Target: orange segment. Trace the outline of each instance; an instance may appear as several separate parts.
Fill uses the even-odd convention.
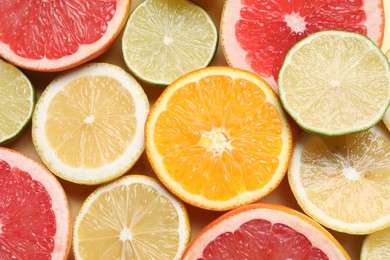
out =
[[[284,176],[291,150],[291,131],[276,95],[263,80],[251,73],[226,67],[211,67],[190,73],[176,81],[167,88],[156,102],[148,118],[146,128],[146,144],[148,157],[158,177],[177,195],[187,202],[202,207],[218,210],[223,210],[254,201],[264,196],[274,189]]]

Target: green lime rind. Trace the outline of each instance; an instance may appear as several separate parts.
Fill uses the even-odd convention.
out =
[[[37,98],[36,92],[29,78],[17,67],[1,59],[0,60],[0,94],[1,92],[0,98],[0,145],[3,146],[19,138],[23,134],[25,129],[31,122],[34,109],[36,104]]]
[[[377,45],[370,39],[366,36],[358,33],[338,30],[326,30],[314,33],[299,41],[289,50],[279,71],[278,84],[279,97],[285,110],[300,127],[307,132],[327,136],[336,136],[360,132],[369,129],[381,121],[390,103],[390,65],[388,60],[385,55]],[[344,109],[353,112],[355,116],[362,114],[356,107],[352,111],[348,105],[356,103],[356,99],[343,99],[345,92],[338,95],[323,95],[323,90],[330,92],[330,87],[321,89],[320,86],[325,83],[323,75],[327,76],[327,84],[331,84],[335,73],[339,75],[347,75],[349,79],[360,77],[359,81],[372,78],[370,73],[362,77],[362,74],[350,74],[354,72],[346,70],[342,71],[333,63],[319,55],[320,53],[329,56],[329,50],[342,53],[334,46],[325,46],[330,43],[316,44],[322,48],[327,48],[328,51],[319,52],[314,48],[317,46],[312,46],[312,42],[323,36],[340,36],[341,38],[348,37],[358,39],[362,44],[357,47],[360,51],[370,51],[370,55],[374,55],[379,60],[384,72],[381,79],[386,81],[387,88],[383,88],[382,93],[371,90],[371,94],[363,89],[353,92],[360,94],[358,96],[369,95],[368,103],[360,103],[358,108],[363,110],[371,106],[375,107],[376,111],[370,111],[370,120],[364,117],[364,123],[358,122],[352,123],[345,127],[338,129],[334,129],[323,127],[319,127],[302,118],[302,107],[312,105],[319,108],[316,112],[316,116],[320,115],[324,122],[332,122],[329,118],[333,120],[342,120],[334,117],[334,111],[340,111],[333,109],[333,113],[329,112],[331,107],[345,105]],[[292,83],[298,79],[299,77],[299,84],[306,87],[310,86],[311,89],[300,89]],[[360,62],[364,57],[362,54],[360,57],[352,55],[347,57],[354,61]],[[311,105],[301,101],[303,100],[310,101],[314,100],[323,101],[321,104],[312,102]],[[344,65],[349,69],[351,65],[350,59]],[[300,51],[306,55],[294,56]],[[339,62],[341,56],[337,56],[334,61]],[[349,119],[353,117],[343,114],[344,118]],[[335,81],[337,87],[341,86],[341,82]],[[330,62],[325,67],[322,62]],[[299,94],[293,91],[301,91]],[[317,56],[312,54],[317,52]],[[329,110],[320,110],[324,108]],[[379,97],[380,103],[377,102]],[[294,63],[294,67],[290,65]]]
[[[122,52],[125,63],[130,72],[141,81],[147,84],[154,86],[165,87],[181,76],[194,70],[206,67],[211,63],[215,56],[217,50],[219,38],[217,28],[214,22],[207,12],[194,2],[187,0],[146,0],[137,6],[130,15],[125,27],[122,37]]]

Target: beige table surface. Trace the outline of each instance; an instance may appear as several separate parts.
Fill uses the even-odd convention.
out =
[[[68,196],[73,217],[76,215],[83,200],[97,187],[95,186],[86,186],[74,184],[66,181],[60,180]],[[200,209],[186,204],[189,214],[193,237],[207,224],[222,214],[221,212],[213,212]],[[300,210],[291,192],[286,177],[278,188],[268,196],[260,201],[264,202],[279,203],[295,209]],[[330,231],[346,249],[353,259],[359,259],[360,249],[364,236],[358,235],[351,235]],[[20,151],[39,161],[40,160],[32,144],[31,137],[31,127],[28,127],[21,138],[6,146],[19,151]],[[93,61],[102,62],[108,62],[123,67],[128,71],[124,63],[121,51],[120,36],[108,51]],[[220,19],[224,0],[194,0],[199,4],[211,15],[219,30]],[[37,91],[38,97],[49,83],[58,73],[40,73],[29,71],[25,71],[26,75],[31,79]],[[145,153],[129,172],[129,174],[135,173],[139,174],[143,174],[155,177],[155,176],[148,162]],[[149,99],[152,104],[161,93],[163,89],[143,84],[144,89],[147,94]],[[219,45],[217,53],[211,65],[227,65]],[[385,37],[382,49],[387,50],[390,46],[390,18],[388,21],[389,26],[386,27]],[[142,1],[138,0],[133,0],[131,4],[131,11]],[[384,0],[386,9],[390,11],[390,0]],[[73,255],[71,251],[69,259],[73,259]]]

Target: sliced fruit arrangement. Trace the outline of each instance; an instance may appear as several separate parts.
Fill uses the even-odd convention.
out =
[[[71,68],[94,58],[106,51],[122,30],[130,12],[130,0],[109,0],[105,1],[85,0],[81,1],[77,0],[38,1],[29,0],[27,1],[8,1],[0,3],[0,9],[2,13],[0,20],[0,55],[15,65],[32,70],[43,71],[59,71]]]
[[[257,203],[250,205],[242,206],[223,215],[212,222],[202,229],[192,241],[187,248],[183,256],[182,260],[203,259],[201,260],[214,259],[341,259],[350,259],[347,253],[332,235],[327,230],[305,215],[299,212],[283,206],[279,205]]]
[[[209,67],[191,72],[170,84],[156,101],[149,114],[145,128],[146,134],[146,150],[149,161],[156,174],[165,186],[184,201],[198,207],[214,210],[227,210],[255,201],[268,194],[276,188],[285,175],[288,165],[292,148],[292,133],[277,95],[267,83],[255,74],[238,69],[222,66],[220,67]]]
[[[309,134],[304,132],[296,141],[288,173],[288,179],[294,195],[302,209],[310,216],[325,226],[338,231],[351,234],[367,234],[390,226],[390,177],[389,173],[390,167],[390,134],[383,125],[379,124],[368,130],[363,132],[335,137],[326,137]]]
[[[280,67],[288,50],[297,42],[312,33],[324,30],[343,30],[356,32],[369,36],[379,47],[382,43],[384,32],[384,13],[383,0],[366,0],[348,1],[330,0],[326,1],[318,0],[285,1],[273,0],[265,1],[247,0],[227,0],[224,6],[221,19],[221,43],[223,52],[227,61],[231,66],[248,70],[256,73],[265,79],[272,86],[277,90],[277,80]]]
[[[386,259],[390,259],[390,226],[389,228],[383,229],[375,232],[371,234],[367,235],[363,242],[361,250],[361,255],[360,259],[363,260]]]
[[[310,35],[294,45],[287,54],[279,73],[279,95],[284,108],[297,123],[304,129],[308,131],[325,135],[339,135],[362,131],[371,127],[381,120],[390,102],[390,66],[385,54],[370,40],[361,34],[343,31],[321,31]]]
[[[128,175],[100,187],[93,192],[85,201],[75,219],[73,245],[75,259],[100,259],[104,258],[125,259],[179,259],[188,243],[190,238],[190,228],[187,212],[182,202],[168,193],[162,185],[152,178],[141,175]]]
[[[53,173],[66,180],[77,183],[90,184],[96,184],[106,182],[124,174],[132,167],[144,150],[144,125],[149,109],[148,99],[139,83],[129,74],[119,67],[105,63],[90,63],[61,74],[49,84],[38,100],[32,121],[32,139],[38,153],[42,160]]]
[[[45,168],[39,163],[30,158],[25,155],[13,150],[0,147],[0,254],[0,259],[67,259],[68,254],[70,249],[72,228],[71,221],[71,215],[66,195],[62,187],[55,177]]]
[[[20,69],[1,59],[0,60],[0,108],[0,146],[20,136],[27,125],[31,122],[31,118],[36,101],[36,97],[35,90],[30,81]]]
[[[171,83],[179,77],[193,70],[205,67],[210,63],[216,52],[218,39],[218,33],[216,27],[208,13],[199,6],[193,2],[188,0],[146,0],[137,6],[131,14],[125,27],[122,39],[122,48],[125,62],[134,75],[140,79],[148,83],[160,85],[167,85]]]

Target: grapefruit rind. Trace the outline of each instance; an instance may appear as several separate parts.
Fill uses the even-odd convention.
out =
[[[0,159],[6,161],[11,167],[15,167],[29,174],[33,180],[36,180],[44,186],[51,198],[52,202],[52,210],[54,211],[56,220],[56,232],[54,238],[53,236],[55,247],[51,257],[53,259],[67,259],[71,247],[72,225],[72,218],[67,197],[63,188],[57,179],[45,167],[26,155],[8,148],[0,147]]]
[[[178,217],[178,231],[180,238],[176,257],[172,259],[178,259],[183,253],[190,240],[191,232],[188,214],[184,204],[170,193],[153,178],[145,175],[133,174],[121,177],[114,181],[102,185],[90,194],[83,203],[74,221],[73,236],[72,246],[75,259],[83,259],[79,251],[78,245],[80,241],[78,234],[78,230],[83,220],[83,218],[98,196],[103,196],[108,192],[116,188],[123,186],[127,186],[137,184],[141,184],[147,186],[151,189],[157,191],[160,195],[168,200],[176,210]],[[126,211],[126,208],[121,209]]]
[[[212,61],[217,51],[218,39],[218,34],[217,29],[212,19],[206,11],[196,3],[188,0],[169,0],[170,3],[163,3],[167,0],[149,0],[141,3],[133,10],[125,26],[122,38],[122,51],[127,68],[139,79],[148,84],[156,86],[165,87],[177,78],[191,71],[208,66]],[[205,24],[201,26],[208,25],[207,33],[212,34],[208,38],[213,39],[208,43],[195,43],[198,39],[194,35],[202,33],[200,25],[195,23],[188,18],[196,15],[201,16],[196,21],[205,20]],[[136,60],[127,52],[140,53],[147,50],[151,51],[148,57],[144,56],[142,61]],[[143,26],[149,27],[162,26],[154,32],[150,32],[136,24],[141,16],[145,20]],[[166,19],[166,15],[160,16],[154,13],[156,11],[161,13],[169,11],[171,16],[168,25],[164,25],[164,21],[156,19]],[[208,53],[201,62],[194,57],[199,55],[196,53],[192,54],[188,51],[196,51],[191,48],[195,48],[198,53]],[[183,20],[178,24],[172,25],[171,22],[176,19],[174,11],[178,11],[177,15]],[[182,61],[179,54],[187,54],[191,61]],[[168,70],[177,75],[173,78],[169,75],[162,76],[161,74]],[[178,10],[165,10],[167,5],[177,5]],[[163,49],[163,44],[166,51],[163,56],[156,56],[156,54],[163,54],[154,49]],[[176,28],[182,26],[187,25],[187,30]],[[175,47],[175,41],[180,42],[181,46]],[[189,33],[184,37],[178,37],[179,34]],[[135,43],[129,43],[131,39]],[[170,48],[168,48],[170,44],[174,45]],[[151,39],[145,40],[148,36]],[[184,20],[183,16],[188,16]],[[201,38],[206,38],[203,34]],[[165,31],[166,35],[162,35]],[[137,52],[132,51],[138,49]],[[182,45],[186,43],[187,46]]]
[[[390,226],[390,215],[386,214],[370,222],[356,221],[358,222],[347,222],[331,216],[314,203],[312,201],[308,195],[300,180],[300,175],[301,155],[305,152],[304,147],[307,141],[315,135],[303,132],[299,137],[295,144],[290,163],[288,173],[288,181],[291,189],[297,202],[304,212],[320,224],[330,229],[340,232],[351,234],[363,235],[372,233]],[[368,130],[379,136],[387,136],[388,142],[390,142],[389,133],[387,133],[383,126],[378,125]],[[355,216],[359,214],[368,215],[371,208],[374,208],[374,205],[366,205],[366,207],[359,212],[355,211]],[[383,206],[381,204],[387,205],[384,197],[382,202],[378,199],[379,208]],[[349,207],[353,204],[345,200],[345,207]],[[362,206],[363,201],[355,201]],[[325,201],[321,201],[322,205],[327,205]],[[383,140],[378,140],[377,143],[383,143]],[[334,193],[339,193],[339,191],[335,189]],[[371,179],[367,179],[366,182],[369,183]],[[386,167],[383,163],[380,167]],[[340,211],[340,205],[336,208]],[[354,194],[351,194],[347,197],[354,196]],[[371,194],[373,195],[380,196],[380,194]],[[314,177],[316,172],[312,173]],[[330,197],[331,193],[326,196]],[[387,168],[389,165],[387,161]],[[336,202],[329,202],[333,204]]]
[[[38,154],[46,166],[57,176],[68,181],[80,184],[95,185],[110,181],[126,173],[137,161],[144,151],[144,125],[149,109],[149,101],[143,89],[137,81],[120,67],[106,63],[90,63],[62,73],[49,84],[40,97],[36,105],[32,120],[32,140]],[[133,139],[123,154],[118,159],[99,168],[75,168],[68,165],[60,160],[46,138],[45,123],[48,117],[47,113],[50,103],[54,96],[61,92],[65,86],[74,80],[85,76],[106,76],[118,80],[122,85],[131,95],[133,99],[135,107],[135,116],[137,123]]]
[[[19,75],[27,89],[30,94],[28,101],[29,101],[29,109],[23,119],[19,124],[19,128],[15,130],[15,132],[6,136],[2,136],[0,140],[0,145],[4,145],[18,138],[23,134],[26,127],[30,124],[32,116],[36,102],[36,94],[35,89],[26,75],[16,67],[13,65],[0,59],[0,67],[7,66],[11,70],[18,70],[20,75]],[[14,87],[7,85],[16,82],[14,81],[12,82],[3,82],[0,88],[4,87],[8,88],[9,87]],[[10,111],[4,107],[2,108],[4,113],[10,113]],[[0,96],[0,99],[7,98],[6,96]],[[13,100],[18,99],[16,96]],[[23,92],[25,93],[28,91],[24,90]],[[3,101],[6,102],[8,101]]]
[[[297,211],[282,205],[261,203],[256,203],[243,206],[226,213],[210,223],[199,232],[193,239],[188,246],[183,256],[182,260],[198,259],[202,258],[203,249],[211,242],[223,233],[236,231],[245,222],[255,219],[262,219],[267,220],[274,224],[281,223],[290,227],[307,237],[314,247],[321,249],[331,259],[350,259],[347,253],[337,240],[323,227],[305,215]],[[251,256],[255,258],[261,256]]]
[[[263,79],[252,73],[239,69],[223,66],[212,66],[191,72],[179,78],[166,88],[154,104],[148,116],[145,126],[145,147],[146,153],[152,168],[161,182],[175,195],[185,202],[200,208],[216,211],[223,211],[235,208],[247,204],[252,203],[269,194],[280,184],[286,174],[292,149],[292,134],[290,126],[285,116],[283,109],[275,92]],[[233,79],[238,78],[243,78],[257,84],[264,92],[266,96],[266,101],[272,103],[279,113],[282,123],[284,132],[281,134],[284,144],[284,146],[279,157],[279,165],[272,178],[261,190],[249,191],[245,191],[234,198],[225,201],[219,200],[210,200],[202,195],[197,195],[187,191],[170,176],[169,172],[165,169],[162,155],[157,151],[154,139],[154,128],[160,114],[164,112],[171,96],[174,93],[183,86],[191,82],[197,82],[203,78],[212,75],[227,75]]]
[[[86,45],[79,45],[78,51],[68,56],[66,56],[53,60],[45,58],[36,60],[21,57],[16,54],[10,49],[9,45],[0,41],[0,56],[11,63],[19,67],[35,71],[48,72],[54,72],[63,71],[75,67],[93,59],[104,53],[113,43],[120,34],[122,29],[124,26],[130,12],[130,0],[117,0],[116,12],[113,18],[108,23],[107,29],[104,35],[94,43]]]
[[[367,37],[358,33],[334,30],[327,30],[314,33],[308,36],[295,44],[287,53],[279,73],[278,88],[280,99],[285,110],[298,125],[307,132],[328,136],[333,136],[342,135],[364,131],[376,125],[383,117],[390,102],[390,65],[385,55],[374,42]],[[381,60],[386,72],[386,75],[381,75],[387,79],[387,86],[383,86],[383,88],[387,87],[385,99],[381,104],[373,103],[377,110],[374,115],[364,122],[357,124],[353,122],[348,126],[338,129],[329,129],[325,127],[317,126],[313,123],[305,121],[300,113],[290,105],[290,99],[287,95],[292,95],[293,87],[291,86],[285,86],[284,78],[292,77],[285,72],[289,66],[293,66],[294,62],[293,61],[295,53],[299,52],[302,48],[309,48],[311,42],[323,37],[329,37],[336,36],[354,38],[370,47],[370,50],[374,51],[379,59]],[[316,110],[320,113],[325,113],[328,115],[334,115],[330,111]],[[312,81],[313,85],[315,85],[316,81]],[[357,104],[356,107],[360,106],[362,104]],[[295,88],[300,86],[294,86]],[[317,93],[313,93],[314,96]],[[373,99],[372,102],[376,102]]]

